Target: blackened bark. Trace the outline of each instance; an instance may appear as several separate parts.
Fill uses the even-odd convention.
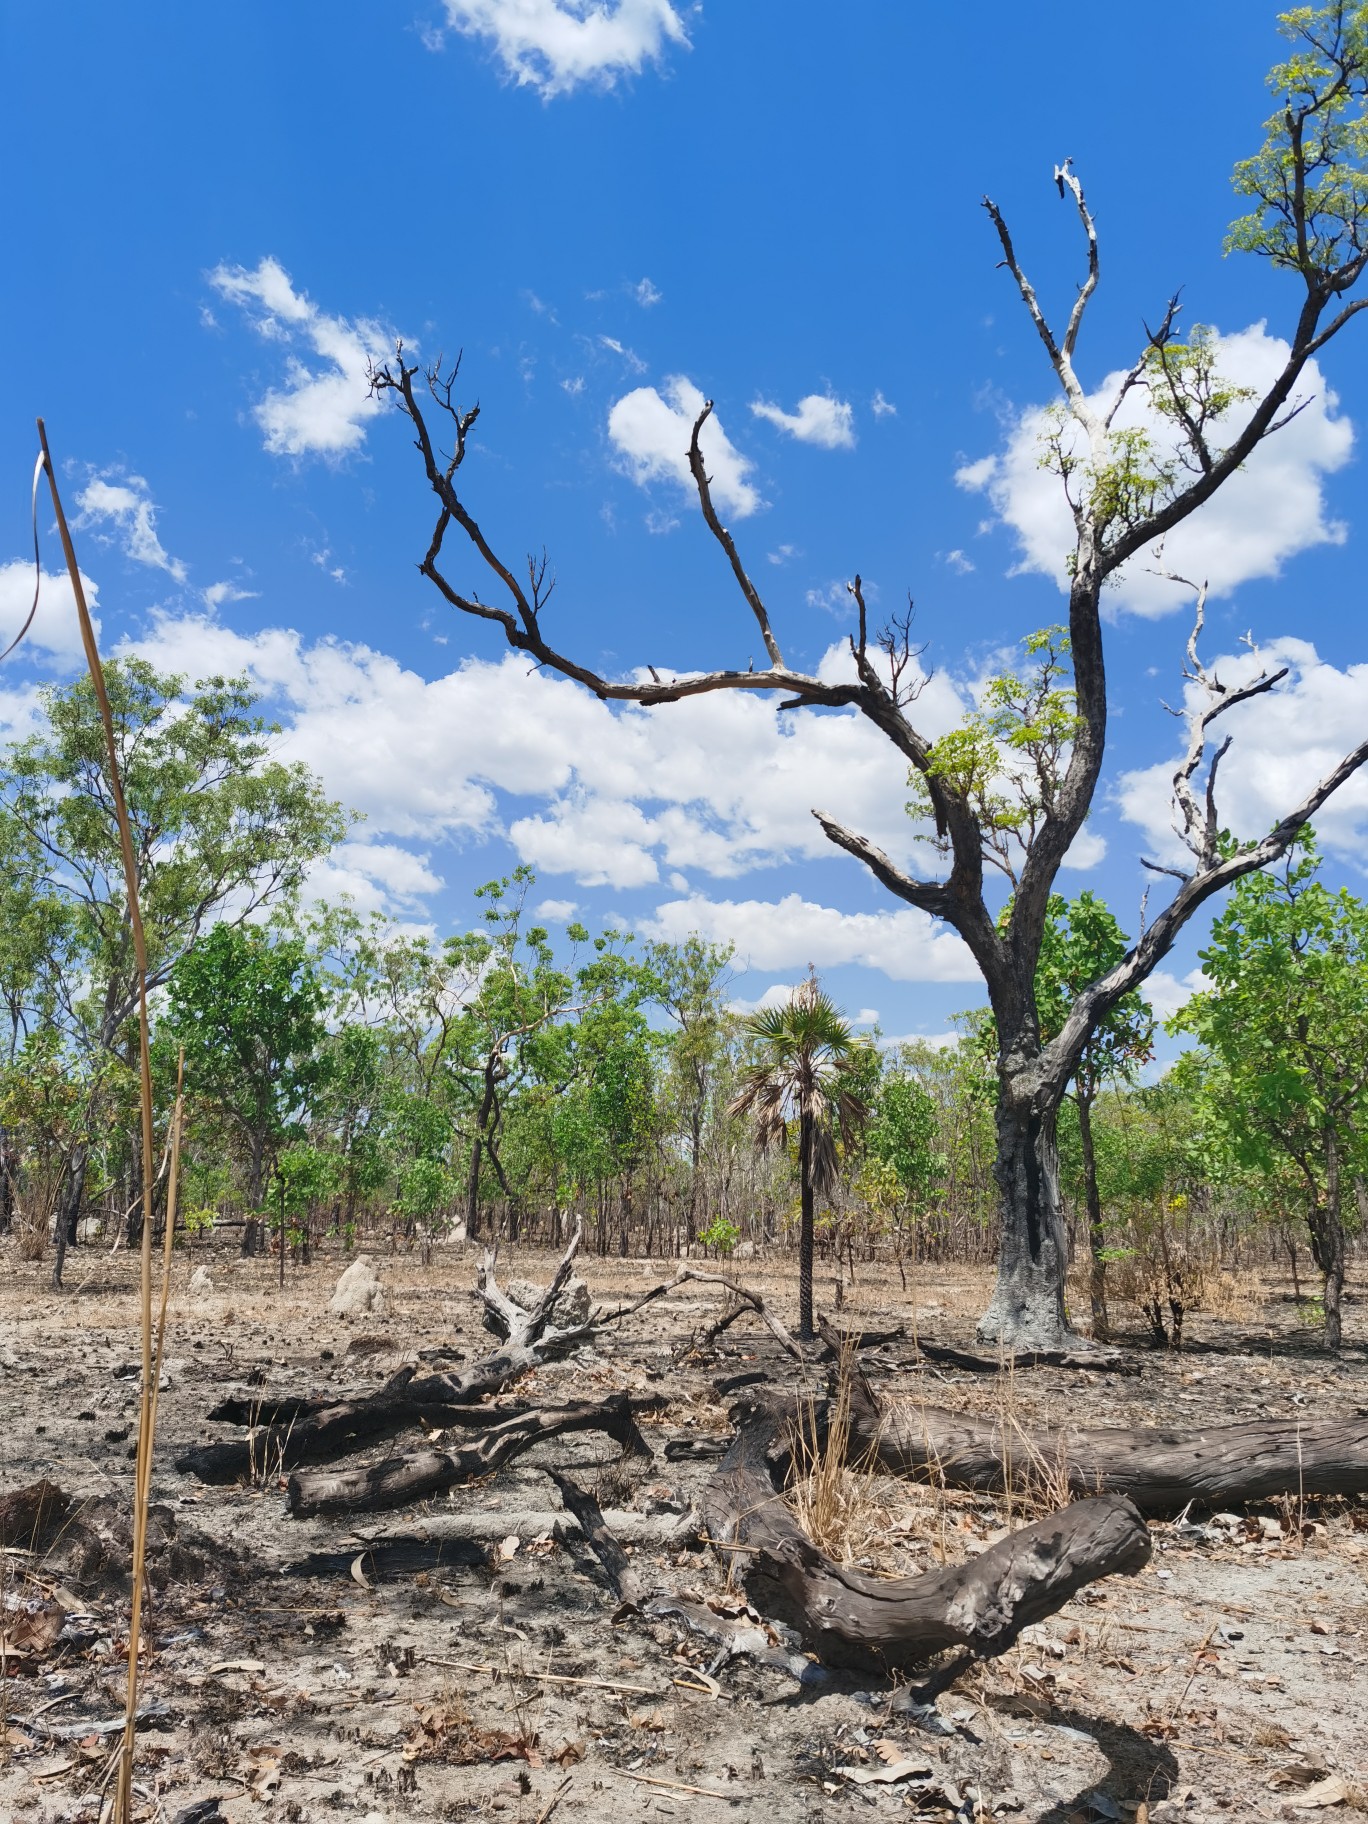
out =
[[[61,1289],[67,1246],[75,1243],[84,1191],[88,1160],[88,1147],[78,1142],[68,1157],[57,1208],[54,1242],[54,1260],[52,1282],[54,1289]]]
[[[1042,1092],[1025,1103],[1003,1094],[996,1113],[997,1145],[995,1176],[999,1191],[1002,1225],[997,1281],[992,1300],[979,1327],[979,1339],[1013,1350],[1054,1350],[1080,1346],[1068,1325],[1064,1304],[1067,1243],[1059,1194],[1056,1126],[1059,1097]]]
[[[1076,1094],[1091,1263],[1090,1270],[1090,1293],[1094,1339],[1101,1341],[1109,1339],[1109,1321],[1106,1301],[1105,1262],[1105,1244],[1091,1120],[1092,1095],[1081,1087]]]
[[[812,1181],[813,1131],[811,1117],[805,1110],[801,1117],[800,1142],[801,1212],[799,1246],[799,1339],[810,1342],[815,1336],[813,1291],[815,1239],[814,1200]]]

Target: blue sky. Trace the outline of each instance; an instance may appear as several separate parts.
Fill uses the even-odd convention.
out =
[[[932,733],[950,724],[1005,647],[1061,613],[1059,507],[1036,463],[1036,417],[1052,378],[998,258],[981,195],[996,197],[1048,308],[1065,312],[1084,268],[1076,221],[1050,181],[1055,161],[1072,155],[1100,225],[1104,276],[1079,355],[1089,387],[1129,364],[1177,285],[1188,316],[1220,330],[1230,376],[1256,384],[1292,320],[1294,288],[1249,259],[1221,257],[1232,162],[1257,146],[1276,40],[1271,8],[1223,3],[1184,20],[1179,73],[1140,6],[1051,10],[990,4],[972,15],[902,4],[692,6],[659,0],[415,0],[284,7],[9,8],[1,30],[12,79],[4,123],[12,281],[2,306],[12,368],[3,427],[0,620],[23,619],[33,415],[45,414],[109,652],[131,643],[177,671],[250,670],[299,754],[367,818],[317,886],[443,931],[467,917],[472,886],[526,859],[551,917],[619,918],[645,934],[733,939],[747,1002],[816,963],[843,1004],[895,1034],[936,1033],[980,992],[962,949],[825,845],[808,812],[817,803],[891,848],[913,853],[900,765],[851,717],[800,713],[783,730],[760,698],[619,714],[507,657],[490,632],[453,614],[417,575],[432,516],[403,422],[365,400],[364,361],[400,334],[424,356],[464,350],[464,396],[483,407],[464,487],[495,545],[513,560],[545,545],[558,580],[551,623],[557,643],[601,668],[746,666],[757,644],[749,615],[678,476],[694,396],[717,400],[716,492],[795,664],[835,666],[849,626],[845,581],[862,572],[879,616],[913,595],[932,677],[921,702]],[[1247,834],[1264,826],[1361,734],[1368,711],[1357,427],[1368,406],[1368,330],[1333,345],[1303,414],[1164,558],[1212,577],[1208,653],[1233,654],[1245,630],[1293,670],[1279,701],[1240,725],[1226,769],[1228,819]],[[1133,931],[1146,878],[1137,858],[1163,849],[1188,610],[1182,591],[1138,572],[1116,592],[1111,637],[1113,740],[1106,785],[1062,890],[1099,890]],[[75,671],[70,605],[54,584],[32,643],[0,683],[0,723],[27,727],[36,682]],[[1321,821],[1333,875],[1361,889],[1368,788],[1356,784]],[[1169,960],[1157,998],[1174,1005],[1195,962],[1196,939]]]

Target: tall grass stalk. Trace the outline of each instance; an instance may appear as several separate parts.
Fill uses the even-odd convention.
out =
[[[83,647],[103,726],[110,788],[119,832],[131,934],[138,973],[138,991],[143,1216],[141,1229],[140,1320],[142,1351],[142,1389],[135,1473],[132,1584],[125,1719],[115,1791],[114,1824],[132,1824],[132,1772],[136,1730],[139,1660],[156,1399],[166,1308],[166,1280],[154,1350],[152,1295],[153,1110],[147,989],[148,961],[140,904],[138,874],[112,716],[99,651],[70,532],[62,506],[43,421],[40,417],[36,426],[60,538],[75,599]],[[169,1269],[175,1177],[174,1165],[169,1189],[165,1255]],[[179,1154],[179,1085],[173,1151]]]

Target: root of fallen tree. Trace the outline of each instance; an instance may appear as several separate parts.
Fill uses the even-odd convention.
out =
[[[853,1376],[850,1421],[850,1455],[894,1475],[969,1490],[1065,1488],[1073,1495],[1122,1494],[1147,1516],[1174,1515],[1189,1506],[1231,1505],[1289,1495],[1353,1495],[1368,1492],[1368,1415],[1324,1420],[1267,1420],[1181,1431],[1155,1428],[1044,1428],[909,1402],[883,1407],[862,1375]]]

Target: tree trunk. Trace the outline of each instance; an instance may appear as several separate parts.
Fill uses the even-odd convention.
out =
[[[1115,1427],[1049,1429],[923,1405],[879,1405],[861,1375],[852,1378],[848,1458],[871,1461],[886,1473],[953,1487],[996,1493],[1006,1486],[1044,1493],[1048,1498],[1104,1492],[1125,1495],[1146,1515],[1174,1515],[1191,1503],[1212,1506],[1304,1495],[1361,1495],[1368,1490],[1368,1420],[1360,1416],[1321,1420],[1290,1418],[1181,1431],[1155,1428]]]
[[[801,1341],[810,1341],[815,1337],[813,1284],[815,1241],[814,1198],[812,1182],[812,1147],[813,1137],[811,1116],[804,1111],[800,1119],[800,1159],[801,1205],[799,1248],[799,1320],[798,1335]]]
[[[466,1196],[466,1225],[467,1239],[472,1241],[477,1238],[479,1230],[479,1214],[478,1195],[482,1161],[491,1115],[497,1098],[497,1080],[496,1073],[500,1055],[494,1051],[487,1060],[484,1075],[484,1084],[472,1144]]]
[[[1081,1340],[1069,1329],[1063,1299],[1068,1252],[1059,1195],[1056,1125],[1060,1094],[1040,1086],[1028,1102],[1010,1096],[1005,1085],[996,1110],[997,1154],[995,1169],[1001,1216],[998,1278],[991,1303],[979,1326],[979,1339],[1013,1351],[1078,1348]]]
[[[1078,1502],[1006,1537],[970,1561],[915,1577],[875,1578],[825,1557],[804,1533],[780,1495],[792,1471],[791,1416],[759,1399],[732,1412],[738,1427],[735,1441],[704,1497],[708,1538],[723,1548],[753,1605],[764,1615],[796,1627],[806,1648],[828,1665],[881,1674],[924,1667],[939,1654],[958,1648],[963,1652],[934,1682],[942,1686],[974,1660],[1003,1653],[1026,1628],[1060,1609],[1082,1586],[1108,1575],[1138,1572],[1151,1556],[1149,1533],[1131,1502],[1114,1495]]]
[[[88,1146],[78,1142],[69,1154],[57,1206],[54,1242],[54,1258],[52,1282],[54,1289],[61,1289],[66,1250],[69,1244],[74,1244],[84,1191],[88,1159]]]
[[[450,1487],[486,1477],[540,1442],[570,1432],[589,1430],[604,1432],[620,1444],[624,1454],[650,1459],[651,1453],[634,1420],[627,1394],[617,1393],[600,1402],[582,1402],[517,1415],[489,1428],[477,1442],[448,1450],[427,1449],[351,1470],[303,1470],[289,1477],[286,1508],[294,1519],[329,1513],[379,1511],[425,1499]]]
[[[1090,1293],[1094,1340],[1109,1340],[1109,1323],[1106,1300],[1104,1235],[1091,1121],[1092,1095],[1081,1088],[1076,1095],[1091,1262],[1090,1273]]]
[[[1342,1341],[1342,1297],[1345,1273],[1345,1243],[1342,1219],[1342,1189],[1338,1137],[1332,1129],[1325,1138],[1326,1186],[1323,1200],[1313,1200],[1308,1219],[1314,1256],[1323,1277],[1323,1301],[1325,1337],[1328,1348],[1339,1351]]]

